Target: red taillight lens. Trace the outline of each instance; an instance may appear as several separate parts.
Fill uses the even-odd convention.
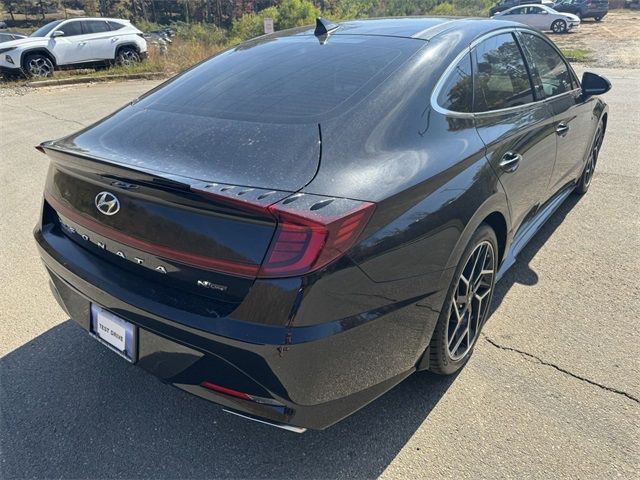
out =
[[[268,251],[257,276],[270,278],[300,275],[319,269],[337,258],[354,245],[375,209],[373,203],[359,202],[357,206],[344,214],[324,217],[311,212],[307,215],[288,209],[282,204],[271,205],[268,210],[278,219],[278,226]]]

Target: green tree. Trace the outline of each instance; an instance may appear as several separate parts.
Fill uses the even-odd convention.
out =
[[[276,7],[269,7],[257,13],[248,13],[233,21],[231,32],[231,36],[236,42],[241,41],[264,34],[263,19],[266,17],[272,18],[274,22],[274,25],[277,25],[279,20],[279,9]]]
[[[310,0],[282,0],[277,7],[279,15],[277,23],[274,18],[275,25],[278,30],[313,24],[318,16],[320,16],[320,9],[314,5]]]

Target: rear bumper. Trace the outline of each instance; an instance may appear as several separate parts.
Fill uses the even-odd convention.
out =
[[[95,303],[138,326],[138,365],[174,386],[233,410],[282,424],[315,429],[326,428],[359,409],[391,388],[413,372],[422,352],[413,342],[424,347],[430,338],[430,331],[420,338],[411,322],[410,312],[401,308],[413,306],[411,302],[393,309],[384,309],[377,317],[370,311],[360,319],[361,323],[350,329],[346,320],[294,328],[238,321],[231,318],[210,318],[154,301],[142,292],[147,287],[109,263],[101,261],[69,240],[60,230],[48,225],[36,228],[34,235],[43,261],[50,276],[54,295],[64,310],[86,330],[90,331],[90,304]],[[209,390],[200,385],[205,381],[269,400],[269,404],[252,402]],[[429,323],[425,318],[423,304],[420,319],[422,326]]]

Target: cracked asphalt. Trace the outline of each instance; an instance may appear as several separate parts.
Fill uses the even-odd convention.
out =
[[[38,217],[47,160],[32,148],[40,141],[68,134],[104,116],[158,83],[147,81],[4,92],[0,97],[0,384],[0,478],[372,478],[553,478],[640,477],[640,371],[638,342],[640,330],[640,172],[638,160],[640,121],[640,70],[600,70],[613,82],[613,90],[605,97],[610,106],[610,124],[591,189],[584,198],[569,198],[525,250],[498,286],[491,317],[468,365],[455,378],[416,374],[367,407],[329,430],[296,435],[224,414],[220,408],[167,386],[103,348],[64,315],[51,295],[30,233]]]

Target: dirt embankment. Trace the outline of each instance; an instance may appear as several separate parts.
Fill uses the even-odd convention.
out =
[[[568,34],[555,34],[549,35],[561,49],[582,49],[590,51],[588,63],[595,66],[613,68],[640,68],[640,11],[628,10],[616,10],[611,12],[600,22],[596,22],[591,19],[584,19],[579,30]]]

